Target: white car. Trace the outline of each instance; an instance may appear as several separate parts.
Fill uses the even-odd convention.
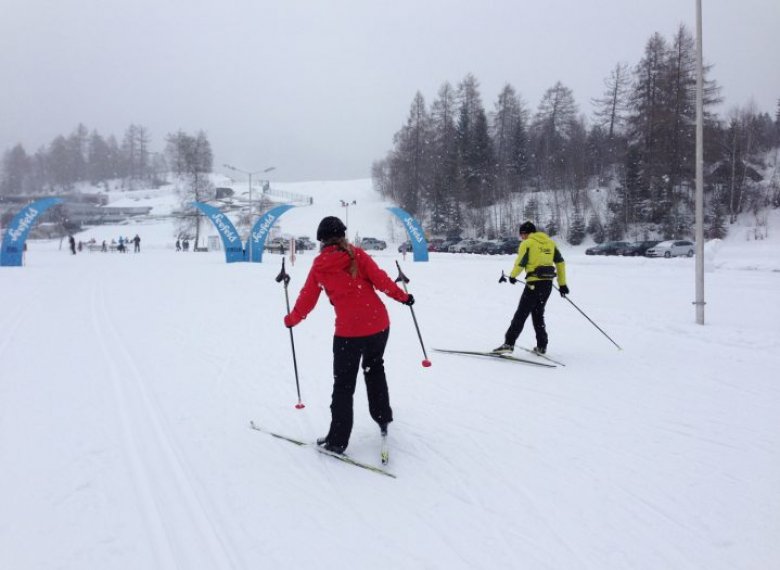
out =
[[[382,250],[386,249],[387,245],[385,241],[376,238],[368,237],[364,237],[360,242],[360,247],[365,250]]]
[[[692,257],[695,252],[695,246],[691,241],[683,240],[670,240],[661,242],[646,251],[645,255],[649,257],[663,257],[667,258],[679,256],[683,256]]]

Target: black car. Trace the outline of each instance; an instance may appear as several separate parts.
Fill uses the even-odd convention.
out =
[[[500,253],[505,254],[517,254],[520,242],[519,238],[509,237],[508,238],[504,238],[499,241],[499,245]]]
[[[602,243],[588,248],[584,251],[586,255],[604,255],[604,250],[607,243]]]
[[[624,256],[644,256],[647,250],[653,247],[660,242],[656,240],[652,240],[648,241],[634,242],[625,247],[621,248],[617,253]]]
[[[478,242],[478,244],[471,248],[470,252],[474,253],[491,255],[495,255],[501,253],[500,246],[497,242],[486,240]]]
[[[295,243],[296,241],[296,250],[300,251],[317,249],[316,243],[312,242],[310,238],[306,236],[301,236],[303,237],[296,238]]]
[[[617,241],[606,242],[591,248],[586,249],[586,255],[620,255],[621,249],[630,245],[629,242]]]
[[[438,251],[443,252],[448,252],[450,247],[460,242],[462,238],[446,238],[438,247]]]

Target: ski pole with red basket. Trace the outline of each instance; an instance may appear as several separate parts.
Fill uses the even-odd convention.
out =
[[[420,342],[424,357],[422,364],[423,367],[431,367],[431,362],[428,358],[421,335],[413,307],[409,305],[416,331]],[[408,293],[407,284],[409,282],[409,278],[404,274],[400,267],[400,264],[396,260],[396,264],[399,274],[395,281],[396,282],[401,282],[403,287],[404,291]]]

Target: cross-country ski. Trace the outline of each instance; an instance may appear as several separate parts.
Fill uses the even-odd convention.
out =
[[[332,452],[312,442],[307,442],[268,430],[260,426],[253,421],[250,421],[250,428],[254,430],[267,434],[273,437],[293,444],[300,447],[306,447],[314,449],[321,454],[329,456],[342,462],[396,479],[396,475],[380,467],[357,460],[345,454]],[[383,464],[387,463],[386,458],[388,454],[386,447],[386,439],[383,435],[381,439],[380,457]]]
[[[516,345],[514,349],[520,349],[533,355],[536,357],[541,358],[559,366],[567,366],[559,360],[555,359],[551,357],[545,353],[544,354],[536,351],[532,349],[521,346]]]
[[[480,357],[485,357],[503,360],[508,362],[512,362],[547,368],[554,368],[557,366],[552,363],[541,362],[537,360],[532,360],[518,357],[508,354],[498,354],[487,351],[475,351],[461,350],[441,349],[435,348],[434,350],[438,352],[457,355],[462,355]]]

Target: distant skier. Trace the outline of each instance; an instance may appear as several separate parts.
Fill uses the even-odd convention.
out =
[[[522,331],[525,322],[530,314],[535,331],[537,343],[533,350],[544,355],[548,344],[548,339],[544,319],[545,306],[552,290],[552,280],[557,276],[561,296],[565,297],[570,291],[566,283],[565,262],[554,241],[546,234],[537,230],[532,222],[528,221],[520,225],[519,230],[521,241],[513,268],[509,276],[509,282],[515,284],[520,273],[525,269],[526,275],[526,285],[521,296],[518,307],[505,334],[505,343],[492,351],[497,354],[505,354],[513,352],[515,343]]]
[[[177,238],[176,242],[175,243],[175,247],[177,252],[180,252],[182,248],[180,239]]]
[[[284,319],[284,324],[291,328],[301,322],[314,308],[323,289],[334,307],[336,316],[333,344],[333,366],[334,382],[332,396],[330,429],[326,436],[317,440],[317,444],[332,452],[342,453],[348,445],[353,425],[353,398],[361,359],[371,417],[378,423],[383,434],[387,432],[387,426],[393,419],[384,367],[383,355],[389,334],[389,317],[384,304],[376,293],[375,288],[397,301],[412,306],[414,298],[399,288],[365,251],[348,243],[346,239],[346,227],[339,218],[328,216],[320,222],[317,232],[317,240],[321,242],[321,250],[315,259],[293,309]]]
[[[69,235],[69,244],[71,251],[73,255],[76,255],[76,243],[75,239],[73,235]]]
[[[134,247],[134,252],[136,253],[140,252],[140,245],[141,239],[138,234],[136,234],[133,239]]]

